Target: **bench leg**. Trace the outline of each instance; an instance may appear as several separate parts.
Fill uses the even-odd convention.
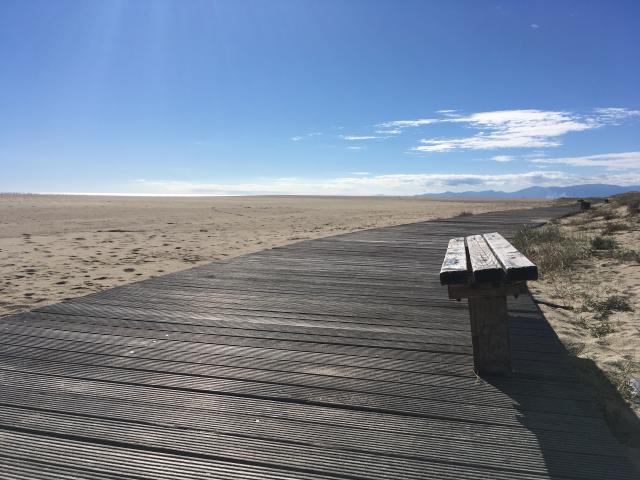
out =
[[[508,325],[508,318],[506,297],[482,297],[468,299],[470,314],[475,369],[477,374],[488,374],[506,376],[511,375],[511,358]]]

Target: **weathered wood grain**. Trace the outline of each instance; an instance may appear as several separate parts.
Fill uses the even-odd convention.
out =
[[[484,234],[483,236],[496,257],[502,265],[506,273],[507,279],[512,281],[525,280],[536,280],[538,277],[538,267],[532,262],[501,235],[496,232]]]
[[[467,256],[464,237],[458,237],[450,240],[445,255],[440,272],[440,280],[441,284],[451,284],[466,283],[468,276],[468,271]]]
[[[501,281],[504,277],[504,272],[502,267],[485,240],[482,235],[471,235],[466,238],[471,269],[474,282],[478,283],[482,282]]]

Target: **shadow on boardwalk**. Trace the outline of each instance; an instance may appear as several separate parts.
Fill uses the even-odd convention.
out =
[[[523,427],[535,434],[549,477],[555,479],[576,478],[603,479],[618,475],[622,478],[640,478],[640,460],[637,456],[640,436],[640,421],[605,374],[591,360],[577,357],[565,348],[537,306],[530,300],[521,299],[510,314],[512,341],[514,345],[514,375],[510,380],[486,376],[484,380],[511,398],[516,409],[520,412],[519,421]],[[532,404],[530,394],[521,390],[517,385],[519,377],[539,382],[539,395],[545,395],[547,385],[557,385],[573,392],[567,397],[572,399],[570,407],[576,422],[571,422],[571,417],[558,417],[556,422],[543,424],[536,412],[551,414],[562,409],[560,405],[568,399],[553,399],[555,405],[550,408],[545,403]],[[532,337],[545,338],[548,345],[553,345],[549,352],[549,362],[531,361],[529,356],[518,350],[523,347],[524,341],[531,342]],[[594,455],[611,458],[608,462],[596,466],[588,460]],[[577,443],[567,440],[564,433],[578,433],[581,441]],[[629,463],[634,467],[635,473],[629,467]],[[578,377],[583,383],[575,383]],[[596,392],[590,387],[597,385]]]

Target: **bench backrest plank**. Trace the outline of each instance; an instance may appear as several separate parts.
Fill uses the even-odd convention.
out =
[[[519,251],[498,232],[484,234],[483,236],[496,257],[499,261],[504,269],[508,280],[536,280],[538,277],[538,267]]]
[[[450,240],[448,246],[443,262],[440,273],[440,280],[441,284],[455,284],[466,283],[468,278],[468,273],[467,258],[465,246],[465,241],[464,237],[458,237]]]
[[[491,249],[482,235],[474,235],[466,237],[466,239],[473,279],[476,282],[484,282],[499,281],[503,279],[505,275],[502,265],[495,256]]]

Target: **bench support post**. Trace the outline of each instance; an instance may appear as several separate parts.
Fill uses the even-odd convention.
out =
[[[471,326],[475,370],[478,375],[485,374],[505,376],[511,375],[511,359],[508,324],[507,301],[505,296],[490,296],[488,297],[476,297],[468,298]]]

